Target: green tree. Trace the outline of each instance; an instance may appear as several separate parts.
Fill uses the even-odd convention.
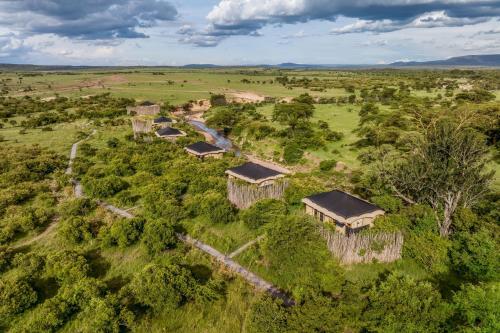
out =
[[[25,279],[21,278],[22,279],[0,279],[0,315],[5,316],[17,314],[22,312],[37,302],[37,294],[31,286]]]
[[[466,332],[470,333],[475,332],[487,333],[500,331],[500,284],[497,282],[494,283],[474,286],[469,284],[462,286],[461,290],[454,294],[453,299],[454,314],[450,321],[454,332]]]
[[[430,283],[426,282],[418,282],[408,276],[397,273],[393,273],[377,285],[371,288],[368,294],[368,298],[369,302],[365,314],[369,329],[372,332],[440,332],[449,315],[449,307],[442,301],[441,296],[438,291],[434,289]]]
[[[174,264],[161,265],[159,264],[149,264],[140,272],[136,274],[130,283],[129,290],[139,304],[151,308],[153,312],[158,313],[166,309],[175,309],[183,303],[194,298],[196,289],[196,282],[189,270],[178,265]]]
[[[272,199],[266,199],[259,201],[249,208],[240,212],[240,217],[243,222],[251,229],[257,229],[269,223],[272,223],[283,217],[287,213],[287,209],[286,205],[283,201]]]
[[[422,140],[418,141],[411,151],[400,156],[400,161],[389,167],[382,165],[381,176],[397,195],[409,203],[422,203],[429,204],[437,214],[441,211],[441,216],[437,218],[440,236],[446,237],[451,233],[454,212],[461,207],[470,207],[488,192],[488,188],[494,173],[485,173],[485,168],[489,152],[483,138],[470,129],[462,129],[447,121],[439,121],[427,130]]]
[[[177,244],[177,240],[175,232],[174,227],[171,222],[161,219],[155,219],[147,222],[145,225],[144,233],[142,238],[142,242],[147,250],[148,253],[152,256],[157,255],[166,250],[174,248]]]
[[[450,254],[451,260],[454,268],[461,276],[467,280],[475,282],[480,281],[494,281],[500,279],[500,247],[498,241],[493,237],[498,237],[489,230],[483,229],[475,233],[463,232],[456,233],[453,238],[453,245]],[[495,231],[496,226],[492,225],[491,226]]]
[[[277,301],[271,297],[267,296],[266,295],[253,304],[245,321],[245,331],[249,333],[281,333],[287,331],[287,312],[283,306]]]
[[[310,104],[301,102],[291,102],[293,103],[278,104],[275,106],[272,119],[290,127],[292,131],[302,122],[306,122],[313,116],[314,112],[314,106]]]

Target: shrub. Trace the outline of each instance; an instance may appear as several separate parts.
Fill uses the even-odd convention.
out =
[[[240,217],[247,227],[251,229],[257,229],[262,226],[266,224],[274,222],[283,217],[287,212],[287,208],[285,203],[281,201],[273,199],[265,199],[256,203],[249,208],[240,212]]]
[[[325,130],[324,132],[324,136],[325,140],[332,142],[340,141],[344,136],[345,135],[341,132],[329,130]]]
[[[337,162],[336,160],[325,160],[320,162],[319,167],[321,171],[329,171],[333,168],[334,168]]]
[[[134,218],[132,219],[121,219],[114,222],[109,228],[103,229],[102,234],[103,241],[105,246],[112,246],[116,245],[122,248],[129,246],[137,242],[141,237],[144,226],[144,220],[140,218]]]
[[[374,332],[440,332],[443,328],[442,326],[447,319],[450,312],[446,304],[442,300],[439,291],[435,290],[429,282],[418,282],[408,276],[397,273],[393,273],[379,284],[371,288],[368,294],[369,302],[368,308],[365,314],[368,325],[369,331]]]
[[[455,327],[453,331],[458,332],[498,332],[500,328],[500,284],[496,282],[488,284],[476,285],[464,284],[460,290],[454,294],[453,299],[454,316],[451,321]]]
[[[223,106],[227,105],[227,101],[225,95],[221,94],[214,94],[210,96],[210,102],[212,106]]]
[[[37,302],[37,294],[25,279],[2,279],[0,282],[0,314],[3,316],[21,313],[32,305]]]
[[[47,256],[46,267],[47,275],[54,277],[61,282],[72,283],[86,277],[90,269],[86,259],[76,252],[67,250],[51,253]]]
[[[475,233],[464,232],[460,232],[454,235],[452,249],[450,253],[451,260],[455,271],[462,277],[467,280],[474,282],[483,281],[497,281],[500,277],[500,247],[498,242],[491,236],[491,232],[485,230],[481,230]]]
[[[112,196],[123,190],[127,189],[129,185],[128,183],[119,177],[115,176],[108,176],[103,178],[97,179],[91,179],[87,178],[84,182],[87,190],[89,194],[95,197],[100,198],[104,198]]]
[[[109,139],[108,139],[106,143],[109,148],[114,148],[118,147],[119,143],[120,143],[119,139],[118,139],[114,137]]]
[[[186,301],[194,298],[197,285],[195,280],[190,271],[187,269],[175,264],[162,265],[156,264],[149,264],[140,272],[135,275],[129,285],[130,292],[139,304],[150,308],[154,313],[158,313],[167,309],[175,309]]]
[[[66,240],[73,244],[77,244],[92,238],[91,230],[91,226],[85,219],[81,217],[75,216],[62,221],[59,230],[60,235]]]
[[[387,212],[394,213],[398,212],[403,206],[403,204],[402,200],[396,197],[389,195],[385,194],[387,195],[376,196],[371,198],[371,201],[382,209]]]
[[[161,219],[153,219],[155,220],[148,221],[145,226],[142,241],[148,253],[152,256],[157,255],[166,250],[176,247],[177,243],[177,239],[173,225],[169,222]]]
[[[296,143],[292,142],[287,144],[284,149],[284,153],[283,157],[286,163],[291,164],[296,164],[302,159],[304,152],[304,150]]]
[[[200,214],[204,215],[210,218],[213,223],[228,223],[234,220],[234,209],[226,197],[221,194],[217,192],[212,191],[208,191],[203,195],[200,204]]]

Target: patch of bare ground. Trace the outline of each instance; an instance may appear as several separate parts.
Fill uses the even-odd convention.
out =
[[[192,103],[191,111],[194,112],[200,112],[202,113],[207,111],[210,109],[211,105],[210,101],[206,99],[201,99],[203,100],[198,100]]]
[[[73,84],[61,86],[56,87],[55,90],[60,92],[63,91],[70,91],[77,90],[85,88],[87,89],[104,88],[108,85],[114,85],[121,84],[129,82],[124,76],[115,74],[116,75],[111,75],[107,76],[97,79],[92,79],[86,78],[79,82]]]
[[[230,102],[241,103],[257,103],[262,102],[266,100],[266,97],[262,95],[252,92],[235,91],[233,92],[229,92],[228,95],[228,99]]]

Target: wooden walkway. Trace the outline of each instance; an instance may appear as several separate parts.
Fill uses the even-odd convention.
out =
[[[264,235],[261,235],[255,239],[245,244],[227,256],[230,258],[233,258],[246,250],[250,247],[264,238]]]
[[[178,238],[184,242],[193,246],[210,255],[217,261],[221,263],[230,270],[243,278],[258,290],[270,293],[274,297],[282,299],[285,305],[294,305],[294,301],[283,292],[271,284],[245,268],[231,259],[230,257],[226,256],[210,246],[200,241],[189,236],[190,235],[177,234]]]
[[[178,233],[177,235],[178,239],[206,253],[211,256],[217,261],[221,263],[231,271],[242,277],[258,290],[270,293],[274,297],[282,299],[285,305],[294,305],[294,301],[283,292],[271,284],[245,268],[231,259],[233,257],[241,253],[261,239],[264,236],[261,236],[238,249],[228,256],[223,254],[211,246],[189,236]],[[124,218],[134,218],[134,215],[125,210],[100,200],[97,200],[100,206],[113,213]],[[72,175],[72,164],[77,155],[78,145],[89,138],[96,133],[95,129],[88,137],[72,145],[68,167],[66,171],[66,175]],[[75,197],[79,198],[84,197],[84,193],[83,188],[79,181],[73,178],[71,181],[74,187],[74,191]],[[55,225],[50,228],[55,227]]]

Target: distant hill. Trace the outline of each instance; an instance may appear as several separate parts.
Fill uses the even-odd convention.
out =
[[[395,62],[390,64],[389,66],[406,67],[417,67],[440,66],[473,66],[496,67],[500,67],[500,54],[491,54],[489,55],[470,55],[466,56],[454,57],[444,60],[429,61],[423,62],[409,61],[411,62]]]
[[[194,69],[229,68],[261,68],[298,70],[313,69],[358,69],[406,67],[500,67],[500,54],[491,54],[489,55],[473,55],[454,57],[445,60],[441,60],[420,62],[415,61],[401,62],[396,62],[385,65],[363,64],[300,64],[290,62],[272,65],[268,64],[252,65],[235,65],[229,66],[210,64],[190,64],[179,67],[183,68]],[[174,66],[76,66],[54,65],[11,64],[4,64],[0,63],[0,71],[67,71],[90,70],[112,70],[170,68],[176,67]]]

